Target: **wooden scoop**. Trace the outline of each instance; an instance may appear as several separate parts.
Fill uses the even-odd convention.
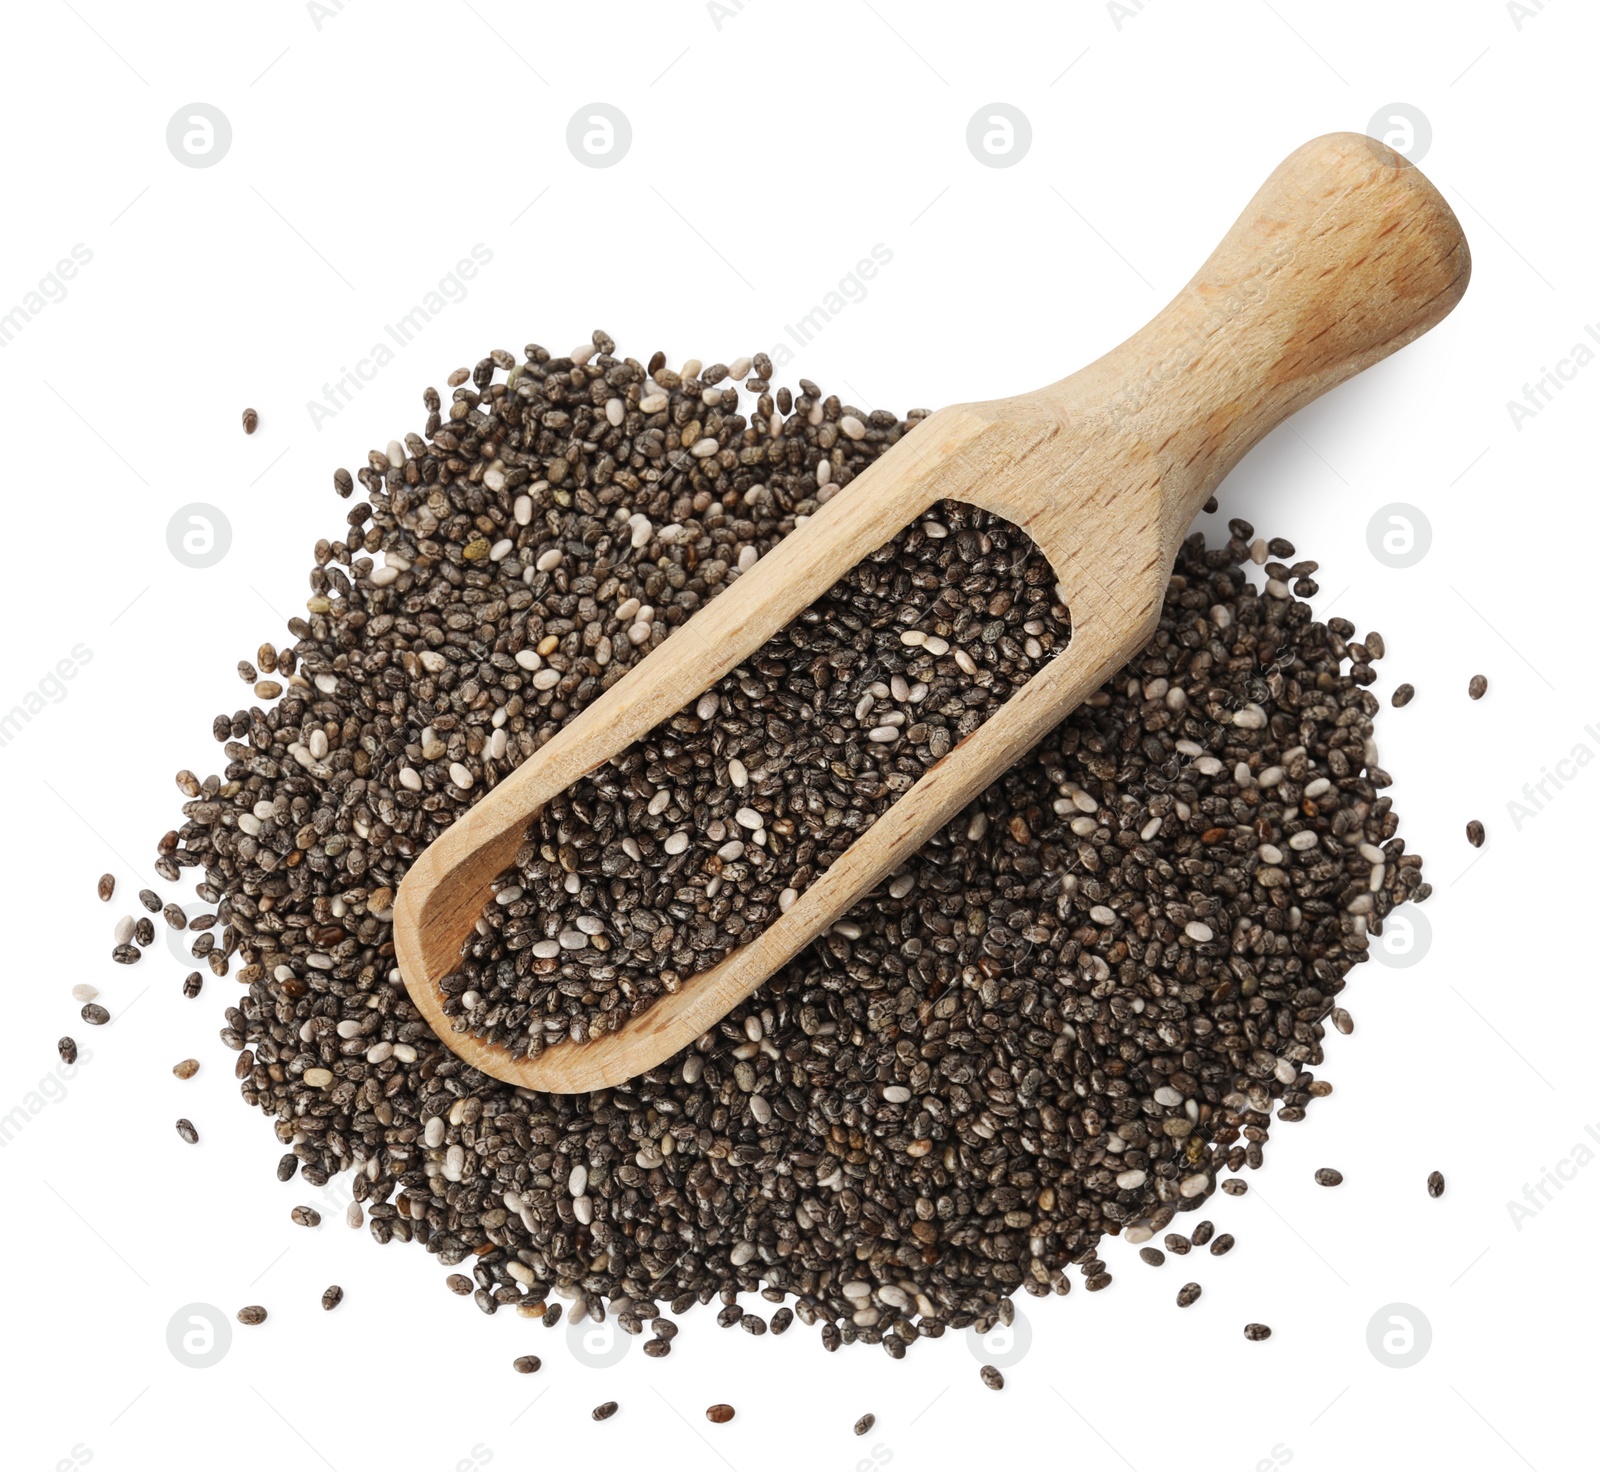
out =
[[[1402,157],[1363,135],[1333,134],[1301,146],[1273,173],[1194,279],[1144,329],[1073,376],[1023,396],[944,408],[920,424],[462,816],[416,859],[393,907],[396,954],[409,994],[444,1043],[476,1068],[508,1083],[565,1094],[612,1086],[657,1065],[699,1037],[913,853],[1142,647],[1158,622],[1172,562],[1194,516],[1231,468],[1260,438],[1307,402],[1422,334],[1450,312],[1469,282],[1469,251],[1456,217],[1431,183]],[[744,660],[864,558],[944,497],[976,505],[1024,528],[1058,571],[1072,626],[1070,645],[913,785],[763,932],[614,1032],[580,1045],[566,1040],[527,1060],[456,1029],[442,1009],[439,980],[460,968],[461,948],[541,806],[676,713]]]

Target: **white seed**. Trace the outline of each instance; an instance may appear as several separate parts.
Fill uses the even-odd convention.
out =
[[[133,937],[136,923],[134,917],[130,915],[125,915],[116,921],[113,932],[115,944],[120,946],[130,943]]]
[[[666,409],[669,403],[669,398],[667,394],[662,392],[655,392],[641,397],[639,404],[639,410],[646,415],[658,413]]]
[[[745,852],[745,844],[738,840],[732,840],[719,847],[717,851],[718,858],[725,862],[732,862],[742,858]]]
[[[900,638],[902,645],[910,647],[921,647],[926,643],[927,635],[922,631],[915,629],[908,629],[901,632]]]
[[[916,879],[914,874],[907,873],[898,875],[891,879],[888,887],[888,891],[891,898],[900,899],[909,894],[916,886]]]
[[[678,831],[668,836],[663,843],[663,850],[669,855],[675,856],[684,852],[689,844],[689,836],[686,832]]]
[[[1258,856],[1265,865],[1281,865],[1284,861],[1285,855],[1276,845],[1268,844],[1261,844],[1258,849]]]
[[[1205,943],[1211,941],[1214,937],[1214,933],[1211,927],[1198,920],[1194,920],[1187,923],[1185,927],[1185,935],[1199,943]]]
[[[629,627],[627,631],[627,637],[630,643],[636,647],[641,645],[649,640],[651,633],[651,624],[641,621]]]
[[[742,790],[748,784],[748,773],[744,764],[737,758],[730,758],[727,765],[727,770],[729,782],[734,788]]]
[[[899,727],[892,725],[882,725],[871,729],[868,733],[868,739],[873,742],[883,744],[894,742],[899,738],[900,732]]]
[[[449,767],[449,774],[451,781],[455,786],[464,790],[472,787],[475,779],[471,771],[465,766],[458,762],[452,762]]]
[[[780,912],[787,913],[798,900],[798,892],[792,888],[785,888],[779,895],[778,900]]]
[[[1289,848],[1297,852],[1302,852],[1316,847],[1319,841],[1317,833],[1311,830],[1303,830],[1292,835],[1288,840]]]
[[[1159,817],[1151,817],[1139,831],[1141,840],[1146,841],[1156,836],[1160,831],[1163,819]]]
[[[924,641],[923,646],[927,652],[935,656],[941,656],[949,652],[951,646],[948,641],[941,637],[935,636],[928,636]]]
[[[577,1197],[585,1194],[589,1178],[587,1168],[583,1163],[577,1163],[571,1168],[567,1181],[567,1189],[570,1196]]]
[[[391,565],[386,564],[374,568],[370,575],[370,581],[374,587],[385,587],[395,582],[399,576],[399,570]]]
[[[734,815],[736,823],[741,827],[752,830],[759,830],[765,826],[763,816],[754,809],[747,807],[740,807]]]
[[[536,959],[551,959],[558,955],[561,949],[560,942],[553,938],[544,938],[534,943],[530,948],[531,952]]]
[[[1332,785],[1330,780],[1325,777],[1319,777],[1308,783],[1304,790],[1304,796],[1308,798],[1316,798],[1322,796],[1330,790]]]
[[[1089,913],[1092,920],[1101,925],[1111,925],[1116,923],[1117,917],[1113,910],[1102,904],[1092,906]]]
[[[1183,1097],[1181,1093],[1170,1085],[1162,1085],[1155,1090],[1153,1096],[1155,1102],[1165,1107],[1177,1107],[1183,1103]]]
[[[534,689],[541,691],[551,689],[560,682],[562,676],[560,671],[547,667],[534,672],[531,683]]]
[[[901,1085],[890,1085],[883,1088],[883,1098],[890,1103],[902,1104],[910,1101],[912,1094],[910,1089]]]
[[[845,414],[838,421],[839,430],[849,438],[853,440],[859,440],[865,437],[867,427],[854,415]]]
[[[525,494],[521,494],[515,499],[513,507],[513,518],[518,525],[525,526],[531,523],[534,508],[532,498]]]
[[[746,544],[739,549],[737,564],[738,571],[742,573],[747,572],[754,567],[759,558],[759,551],[754,545]]]
[[[402,469],[405,463],[405,453],[404,446],[398,440],[390,440],[387,445],[386,454],[391,468]]]
[[[562,931],[557,938],[561,950],[578,951],[588,948],[590,937],[580,930],[574,929]]]
[[[72,988],[72,998],[81,1003],[93,1001],[98,994],[98,989],[88,983],[79,983]]]
[[[424,1143],[427,1148],[433,1149],[438,1148],[443,1144],[446,1129],[443,1117],[435,1115],[428,1118],[424,1131]]]
[[[608,422],[614,427],[621,426],[624,420],[626,407],[622,399],[614,397],[606,402],[605,411]]]
[[[927,520],[922,525],[922,529],[925,535],[931,539],[938,540],[947,538],[949,534],[948,526],[934,520]]]
[[[496,562],[504,560],[514,548],[514,542],[508,538],[502,538],[493,545],[490,552],[490,560]]]
[[[1145,1183],[1147,1173],[1141,1169],[1132,1169],[1117,1174],[1116,1183],[1119,1189],[1128,1190],[1135,1189]]]
[[[696,716],[703,721],[707,721],[711,719],[717,714],[720,703],[718,695],[713,691],[708,691],[700,696],[696,706]]]
[[[663,788],[656,791],[650,799],[647,805],[647,813],[651,816],[658,816],[671,805],[672,795],[670,789]]]

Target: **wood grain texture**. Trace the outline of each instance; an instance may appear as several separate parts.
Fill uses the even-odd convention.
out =
[[[1138,333],[1076,374],[1027,395],[944,408],[924,421],[464,814],[418,857],[400,887],[394,910],[396,957],[411,997],[443,1041],[472,1065],[505,1082],[553,1092],[582,1092],[616,1084],[662,1062],[704,1032],[872,888],[1046,734],[1146,642],[1158,619],[1172,562],[1195,514],[1230,469],[1261,437],[1306,403],[1430,329],[1459,301],[1471,273],[1467,245],[1450,207],[1419,171],[1378,142],[1357,134],[1332,134],[1303,145],[1272,174],[1195,277]],[[458,968],[461,947],[532,819],[548,800],[670,717],[750,655],[860,561],[943,497],[974,504],[1024,527],[1057,570],[1073,624],[1070,646],[932,768],[758,936],[615,1032],[583,1045],[564,1042],[528,1061],[455,1030],[442,1009],[438,980]]]

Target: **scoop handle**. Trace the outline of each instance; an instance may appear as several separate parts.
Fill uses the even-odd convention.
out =
[[[1295,149],[1271,174],[1195,276],[1152,321],[1093,365],[1013,403],[1049,411],[1081,438],[1085,431],[1101,432],[1106,447],[1134,436],[1159,461],[1164,507],[1163,542],[1173,549],[1206,499],[1249,448],[1304,404],[1420,336],[1450,312],[1469,284],[1470,254],[1459,221],[1435,186],[1403,156],[1364,135],[1336,132]]]

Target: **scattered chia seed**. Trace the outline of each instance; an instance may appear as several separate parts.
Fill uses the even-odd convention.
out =
[[[193,1124],[187,1118],[179,1118],[176,1122],[176,1130],[182,1140],[191,1145],[198,1143],[198,1134]]]
[[[1479,821],[1475,819],[1469,821],[1466,826],[1466,835],[1469,842],[1474,848],[1481,848],[1485,840],[1485,832],[1484,825]]]
[[[236,1315],[237,1321],[244,1325],[251,1326],[256,1326],[265,1322],[268,1316],[268,1311],[261,1305],[251,1305],[241,1308]]]
[[[424,399],[428,425],[335,477],[335,492],[365,495],[315,551],[308,601],[285,649],[258,653],[255,703],[214,720],[220,775],[179,774],[183,821],[157,843],[156,871],[170,883],[191,868],[210,915],[206,967],[240,982],[223,1027],[245,1102],[269,1119],[286,1153],[279,1174],[320,1188],[343,1170],[376,1242],[420,1242],[480,1310],[637,1319],[769,1290],[830,1349],[865,1342],[898,1358],[915,1339],[1007,1322],[1014,1294],[1065,1294],[1108,1230],[1158,1233],[1208,1200],[1223,1170],[1261,1166],[1269,1130],[1324,1096],[1322,1022],[1394,907],[1428,898],[1419,857],[1406,852],[1373,739],[1375,637],[1354,645],[1352,623],[1311,617],[1308,562],[1266,569],[1283,593],[1262,597],[1246,575],[1255,529],[1235,518],[1219,545],[1192,534],[1177,555],[1159,625],[1144,650],[871,895],[692,1046],[624,1087],[579,1097],[518,1090],[477,1073],[437,1041],[408,999],[391,956],[393,895],[414,857],[524,759],[925,417],[850,409],[811,384],[774,391],[759,355],[744,397],[711,369],[622,359],[600,332],[573,355],[495,353]],[[664,781],[613,771],[612,847],[685,835],[659,972],[728,941],[727,918],[757,902],[707,867],[732,843],[822,858],[870,810],[857,782],[915,777],[899,765],[941,679],[952,738],[970,714],[958,653],[1033,668],[1057,614],[1015,620],[1016,603],[1043,590],[1004,524],[955,507],[941,539],[923,522],[857,569],[918,614],[899,670],[868,640],[888,694],[836,717],[843,759],[807,787],[728,752],[736,716],[769,743],[832,742],[787,703],[853,680],[868,617],[797,624],[808,660],[788,683],[749,660],[724,705],[652,736]],[[628,855],[611,875],[595,806],[570,821],[540,882],[573,909],[571,927],[494,960],[491,991],[454,993],[457,1025],[508,1039],[617,1009],[633,930],[608,932],[615,896],[651,864]],[[977,652],[925,620],[943,555],[947,542],[973,589],[1012,606],[983,616]],[[737,792],[716,849],[693,812],[707,777]],[[578,969],[537,1007],[521,956]],[[688,801],[681,828],[650,830],[650,801]]]
[[[242,424],[244,431],[247,435],[253,435],[258,427],[259,417],[255,409],[247,407],[242,414]]]
[[[992,1390],[1001,1390],[1004,1386],[1004,1378],[1002,1372],[997,1368],[991,1365],[985,1365],[980,1368],[980,1377],[984,1385]]]
[[[107,873],[101,876],[98,882],[97,889],[99,899],[103,902],[109,902],[114,895],[116,882],[114,875]]]
[[[532,1374],[541,1370],[542,1362],[539,1356],[533,1355],[523,1355],[513,1360],[513,1369],[520,1374]]]
[[[1409,683],[1401,683],[1394,691],[1391,698],[1392,705],[1397,708],[1403,707],[1411,702],[1416,693],[1413,685]]]
[[[1182,1286],[1178,1292],[1176,1301],[1179,1308],[1185,1308],[1191,1305],[1199,1299],[1202,1293],[1201,1285],[1196,1282],[1189,1282]]]
[[[855,1435],[859,1437],[868,1433],[876,1423],[876,1416],[872,1413],[865,1413],[855,1423],[853,1429]]]
[[[105,1025],[110,1019],[110,1014],[104,1006],[97,1003],[89,1003],[82,1007],[80,1014],[83,1021],[89,1024],[97,1026]]]
[[[324,1311],[331,1311],[339,1305],[344,1295],[342,1287],[338,1285],[332,1285],[324,1291],[321,1301],[321,1305]]]
[[[62,1061],[69,1066],[76,1063],[78,1056],[78,1048],[74,1039],[69,1036],[64,1036],[58,1040],[58,1052]]]
[[[1262,1341],[1271,1337],[1272,1330],[1269,1326],[1259,1323],[1249,1323],[1244,1326],[1244,1335],[1246,1339],[1255,1342]]]
[[[615,1415],[619,1407],[616,1401],[607,1401],[595,1407],[592,1412],[592,1419],[596,1421],[604,1421]]]
[[[1479,673],[1471,677],[1468,687],[1469,698],[1476,700],[1481,699],[1487,691],[1488,685],[1487,678]]]
[[[1314,1172],[1314,1178],[1317,1184],[1324,1187],[1335,1187],[1341,1184],[1343,1180],[1342,1173],[1336,1169],[1330,1168],[1320,1168]]]
[[[1439,1171],[1435,1170],[1427,1177],[1427,1188],[1429,1196],[1433,1198],[1439,1198],[1444,1194],[1445,1186],[1445,1178]]]
[[[736,1415],[735,1408],[731,1405],[724,1403],[717,1403],[708,1407],[705,1413],[707,1420],[715,1424],[725,1424],[733,1419]]]

